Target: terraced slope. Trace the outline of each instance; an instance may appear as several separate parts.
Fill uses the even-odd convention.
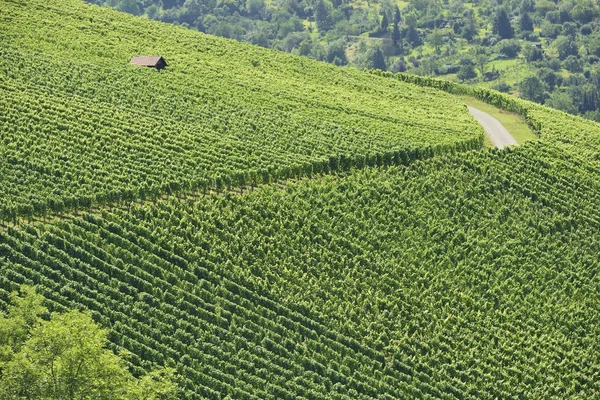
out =
[[[481,147],[482,131],[462,107],[445,94],[332,66],[87,5],[78,0],[3,1],[0,22],[0,184],[4,189],[0,202],[0,216],[6,220],[111,202],[158,196],[166,192],[242,185],[368,164],[392,164],[442,153]],[[160,72],[127,64],[135,54],[162,54],[170,66]]]

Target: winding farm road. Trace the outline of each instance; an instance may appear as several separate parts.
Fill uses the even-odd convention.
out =
[[[468,105],[468,109],[471,114],[482,126],[485,132],[495,146],[499,148],[503,148],[510,145],[519,145],[512,136],[497,119],[488,114]]]

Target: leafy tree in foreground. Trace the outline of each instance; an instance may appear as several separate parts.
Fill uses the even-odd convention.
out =
[[[175,385],[172,381],[174,370],[170,369],[157,370],[139,379],[135,379],[128,370],[123,359],[106,348],[107,332],[96,325],[89,314],[75,310],[59,314],[53,313],[49,320],[42,320],[41,315],[48,315],[48,310],[42,305],[43,297],[35,292],[32,287],[21,287],[22,297],[13,292],[7,316],[0,316],[0,399],[132,399],[147,400],[170,399],[175,396]]]

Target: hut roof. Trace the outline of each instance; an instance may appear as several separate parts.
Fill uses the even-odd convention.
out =
[[[164,64],[164,65],[168,65],[162,56],[134,56],[130,62],[130,64],[133,64],[142,66],[155,67],[161,64],[161,59]]]

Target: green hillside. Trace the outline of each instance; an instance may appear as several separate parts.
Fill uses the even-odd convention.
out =
[[[131,351],[130,366],[135,375],[161,365],[176,368],[181,399],[502,399],[506,398],[589,399],[600,397],[600,279],[600,125],[497,93],[426,78],[349,70],[198,33],[69,0],[0,1],[0,212],[5,223],[0,226],[0,310],[8,306],[8,293],[23,284],[34,285],[51,310],[87,309],[110,333],[111,349]],[[482,130],[452,94],[468,95],[520,114],[541,137],[516,148],[482,150]],[[170,66],[161,71],[129,66],[129,59],[136,54],[163,54]]]
[[[594,398],[599,392],[598,302],[597,255],[600,250],[597,183],[600,171],[589,164],[578,165],[554,146],[535,143],[514,151],[474,153],[401,167],[366,169],[343,176],[301,181],[282,190],[271,186],[247,194],[204,198],[198,201],[172,200],[72,220],[2,233],[0,255],[5,258],[1,286],[7,290],[21,283],[36,284],[54,308],[79,307],[92,309],[99,321],[112,328],[112,342],[135,353],[135,365],[176,364],[188,394],[198,398],[396,398],[430,396],[434,398],[505,398],[516,396],[550,398]]]
[[[400,163],[440,153],[482,147],[482,130],[451,97],[438,92],[368,76],[356,71],[342,70],[332,66],[111,11],[78,1],[4,2],[0,20],[0,81],[3,135],[0,183],[7,191],[0,201],[0,215],[6,220],[108,202],[153,197],[165,192],[255,183],[366,164]],[[136,54],[161,54],[170,65],[159,73],[151,69],[129,66],[129,60]]]

